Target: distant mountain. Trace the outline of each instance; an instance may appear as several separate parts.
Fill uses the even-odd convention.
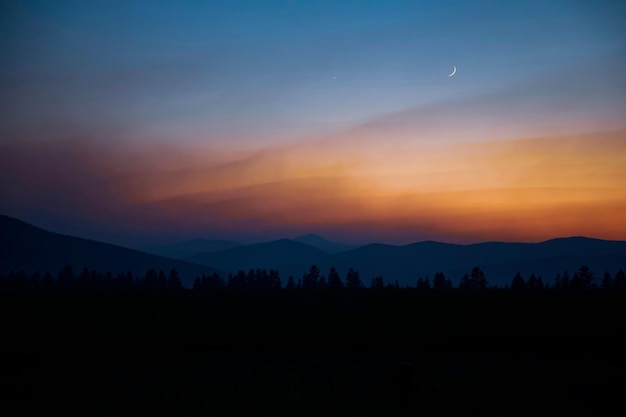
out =
[[[103,272],[110,271],[115,274],[130,271],[134,274],[144,274],[149,268],[162,269],[167,273],[173,268],[177,269],[185,287],[191,287],[196,276],[203,273],[214,273],[216,269],[179,260],[175,260],[122,247],[86,239],[69,236],[46,231],[11,217],[0,215],[0,271],[5,272],[12,270],[22,270],[27,273],[47,271],[56,274],[67,265],[72,265],[75,271],[79,272],[85,267]]]
[[[457,285],[464,273],[470,272],[472,267],[479,266],[485,273],[490,284],[507,285],[518,271],[527,279],[532,273],[543,277],[545,282],[553,282],[556,275],[567,270],[572,274],[582,265],[588,265],[595,273],[599,282],[606,269],[613,274],[620,268],[626,268],[626,242],[575,237],[555,239],[539,243],[514,243],[492,242],[467,245],[460,245],[431,242],[423,242],[402,246],[372,245],[338,254],[331,260],[337,268],[345,269],[351,266],[365,273],[366,277],[381,275],[389,280],[398,279],[400,283],[414,285],[418,276],[428,276],[432,279],[436,272],[441,271]]]
[[[297,278],[302,275],[303,269],[307,269],[313,264],[318,264],[326,261],[329,255],[321,250],[306,244],[287,239],[282,239],[274,241],[243,246],[216,252],[208,252],[191,256],[185,259],[193,262],[208,265],[215,263],[220,265],[219,269],[235,272],[239,270],[245,270],[261,268],[279,270],[285,280],[290,274]]]
[[[211,241],[194,241],[181,244],[181,250],[207,245],[210,250],[177,260],[90,240],[49,232],[10,217],[0,215],[0,271],[23,270],[28,273],[38,270],[56,273],[69,264],[79,271],[82,267],[115,273],[131,271],[135,274],[143,274],[150,268],[168,270],[175,267],[179,272],[184,285],[190,287],[197,274],[219,272],[226,280],[228,272],[261,268],[279,270],[284,283],[290,274],[298,279],[315,263],[326,276],[330,267],[335,267],[344,280],[349,267],[359,271],[362,281],[368,286],[373,277],[381,274],[387,283],[397,281],[402,285],[415,285],[418,276],[431,277],[440,270],[457,286],[464,273],[469,273],[474,265],[483,269],[490,284],[504,285],[509,283],[518,271],[527,279],[532,273],[543,277],[545,282],[552,282],[557,274],[567,270],[572,274],[582,265],[589,266],[599,282],[606,270],[613,274],[620,268],[626,269],[626,241],[610,241],[580,237],[560,238],[538,243],[513,243],[491,242],[468,245],[448,244],[428,241],[401,246],[373,244],[339,252],[331,253],[300,241],[284,239],[214,251]],[[322,237],[308,235],[301,237],[313,243],[327,242]]]
[[[340,252],[357,248],[359,246],[335,242],[327,240],[320,236],[315,234],[309,234],[292,239],[292,240],[309,245],[328,253],[332,254]]]
[[[192,239],[187,241],[168,245],[148,246],[141,248],[143,251],[175,259],[182,259],[199,253],[220,251],[241,246],[241,244],[233,241],[225,240]]]
[[[277,268],[284,280],[289,274],[298,279],[313,264],[317,265],[326,276],[330,267],[335,267],[344,279],[349,267],[358,270],[363,282],[368,285],[373,277],[380,275],[388,282],[399,281],[400,285],[415,285],[419,276],[432,278],[436,272],[442,271],[457,286],[464,273],[469,273],[474,266],[479,266],[485,273],[490,284],[504,285],[509,283],[518,271],[527,279],[532,273],[543,277],[545,282],[553,282],[556,274],[568,270],[571,275],[582,265],[588,265],[596,275],[598,283],[606,270],[613,274],[620,268],[626,269],[626,242],[600,240],[581,237],[553,239],[540,243],[514,243],[492,242],[467,245],[450,244],[429,241],[400,246],[380,244],[372,244],[333,254],[326,253],[309,245],[291,240],[285,240],[238,247],[224,251],[203,254],[187,258],[191,261],[205,264],[233,272],[238,269],[263,268]]]

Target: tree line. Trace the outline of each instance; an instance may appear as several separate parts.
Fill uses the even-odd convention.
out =
[[[173,268],[167,273],[162,270],[150,269],[144,274],[135,275],[130,272],[113,275],[111,272],[102,273],[92,269],[85,268],[77,274],[71,266],[67,266],[57,274],[35,272],[29,275],[22,271],[0,274],[0,289],[5,290],[119,290],[181,290],[183,286],[177,270]],[[357,269],[349,268],[344,280],[335,268],[331,268],[325,276],[317,266],[313,265],[297,281],[293,276],[289,276],[284,286],[278,270],[251,269],[247,272],[241,270],[224,278],[217,273],[196,276],[192,289],[198,291],[222,289],[241,290],[263,290],[360,289],[368,288],[363,282]],[[614,275],[606,271],[601,279],[596,277],[588,266],[583,265],[572,275],[567,271],[557,275],[552,283],[546,283],[541,276],[533,274],[526,278],[519,273],[514,276],[510,284],[506,284],[502,289],[516,291],[559,290],[587,290],[594,289],[617,290],[626,290],[626,278],[623,269],[619,269]],[[489,284],[485,274],[480,267],[474,267],[470,272],[463,275],[456,287],[442,272],[437,272],[432,280],[428,277],[418,277],[415,286],[407,285],[403,287],[421,290],[449,290],[455,288],[462,290],[481,290],[499,288]],[[373,290],[400,289],[397,279],[392,282],[386,282],[382,276],[373,277],[368,287]]]

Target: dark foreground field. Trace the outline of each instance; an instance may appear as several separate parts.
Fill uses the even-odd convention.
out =
[[[411,290],[315,292],[282,290],[265,292],[180,292],[172,294],[7,294],[0,296],[1,329],[0,368],[2,406],[12,415],[31,414],[32,410],[90,415],[280,415],[465,415],[500,416],[555,415],[620,415],[626,400],[626,299],[624,294],[595,291],[576,293],[518,293],[505,291],[421,293]]]

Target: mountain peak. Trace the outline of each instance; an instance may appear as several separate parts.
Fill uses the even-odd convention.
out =
[[[299,241],[304,240],[316,240],[328,242],[328,240],[317,234],[313,233],[309,233],[295,238],[293,240]]]
[[[337,242],[333,242],[326,239],[314,233],[310,233],[293,239],[294,241],[306,244],[317,248],[325,252],[332,254],[356,248],[356,246],[346,244]]]

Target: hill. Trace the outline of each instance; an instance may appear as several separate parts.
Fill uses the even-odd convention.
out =
[[[189,261],[207,265],[215,263],[220,265],[219,269],[235,272],[240,269],[245,271],[258,268],[273,269],[278,269],[284,282],[289,275],[293,275],[296,279],[313,264],[325,264],[329,255],[321,250],[306,244],[287,239],[281,239],[275,241],[253,244],[216,252],[208,252],[185,258]]]
[[[308,234],[294,239],[292,240],[309,245],[319,249],[325,252],[332,254],[349,250],[357,248],[358,246],[335,242],[327,240],[320,236],[315,234]]]
[[[581,237],[555,239],[539,243],[519,243],[493,242],[465,245],[452,244],[428,241],[399,246],[380,244],[372,244],[346,251],[330,254],[298,242],[287,240],[243,246],[225,251],[202,254],[186,259],[234,272],[238,269],[263,268],[277,268],[284,280],[289,274],[298,279],[311,265],[316,264],[325,276],[331,267],[336,267],[343,279],[350,267],[359,271],[362,281],[368,286],[373,277],[380,275],[388,282],[398,281],[401,286],[410,285],[414,286],[419,276],[432,278],[436,272],[442,271],[456,286],[465,272],[471,272],[472,267],[479,266],[485,273],[490,284],[508,285],[518,271],[527,279],[531,273],[542,276],[545,282],[553,282],[556,275],[567,270],[572,274],[582,265],[587,265],[595,272],[598,282],[607,269],[612,275],[620,268],[626,268],[626,242],[601,240]]]
[[[414,286],[419,276],[432,278],[436,272],[442,272],[457,286],[463,274],[470,272],[474,266],[479,266],[485,273],[489,284],[502,286],[509,283],[518,271],[527,279],[532,273],[543,278],[545,282],[553,282],[556,275],[567,270],[571,275],[582,265],[590,266],[598,282],[606,270],[613,274],[620,268],[626,269],[626,241],[610,241],[580,237],[558,238],[539,243],[488,242],[468,245],[451,244],[428,241],[401,246],[372,244],[331,254],[313,245],[329,244],[336,250],[340,246],[315,235],[302,236],[299,240],[308,240],[311,244],[289,239],[233,247],[221,250],[209,250],[177,260],[105,243],[49,232],[13,218],[0,215],[0,272],[20,269],[28,273],[36,271],[57,273],[66,265],[72,265],[77,271],[85,267],[103,272],[143,274],[150,268],[169,270],[176,267],[185,286],[190,287],[198,274],[218,272],[226,281],[228,272],[261,268],[278,270],[284,284],[290,275],[298,279],[315,263],[326,276],[331,267],[336,268],[344,280],[349,267],[356,269],[365,285],[369,285],[372,278],[381,275],[387,283],[398,281],[401,286]],[[220,246],[214,241],[196,240],[180,244],[179,250],[184,251],[202,247],[214,249]],[[221,242],[228,245],[237,243]]]
[[[176,268],[185,287],[190,287],[197,275],[204,273],[213,273],[217,269],[184,261],[171,259],[101,242],[59,234],[47,231],[8,216],[0,215],[0,271],[4,272],[22,270],[27,273],[48,271],[55,274],[67,265],[72,265],[75,271],[79,271],[85,267],[103,272],[110,271],[115,274],[130,272],[134,274],[143,274],[150,268],[167,271]]]
[[[199,253],[219,251],[236,247],[241,246],[241,244],[237,242],[226,240],[217,240],[193,239],[190,240],[168,245],[148,246],[141,248],[143,251],[174,259],[182,259]]]

